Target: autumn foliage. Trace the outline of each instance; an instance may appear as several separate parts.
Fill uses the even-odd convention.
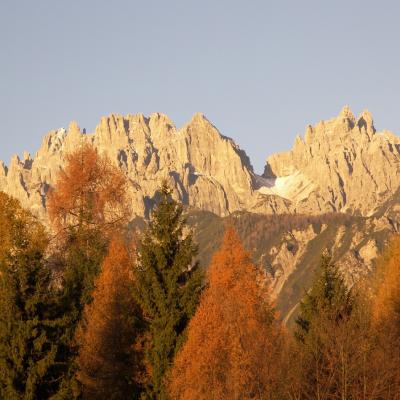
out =
[[[349,288],[339,267],[328,254],[324,255],[310,287],[306,289],[300,305],[290,316],[297,317],[295,326],[282,327],[275,312],[269,289],[268,269],[253,264],[234,228],[227,228],[220,248],[214,255],[209,266],[200,265],[193,233],[186,224],[185,208],[172,198],[170,187],[165,183],[155,197],[158,201],[143,232],[137,236],[138,247],[128,244],[130,211],[126,193],[129,188],[123,174],[106,156],[98,154],[91,145],[85,144],[66,157],[66,163],[48,197],[48,208],[54,235],[49,237],[44,227],[14,199],[0,192],[0,399],[61,399],[222,400],[400,400],[400,237],[394,237],[378,263],[377,273]],[[258,241],[268,240],[278,231],[292,229],[293,223],[318,224],[329,220],[346,222],[346,217],[333,214],[325,217],[274,216],[266,220],[256,215],[232,219],[246,247],[259,249]],[[204,229],[202,246],[203,253],[219,246]]]
[[[90,144],[83,144],[80,148],[66,157],[66,167],[60,172],[54,189],[49,192],[47,205],[51,221],[57,229],[76,227],[96,228],[100,227],[105,232],[110,229],[127,222],[129,212],[126,199],[126,179],[119,169],[105,156],[101,156]]]
[[[111,236],[121,234],[126,227],[129,214],[129,205],[126,199],[127,182],[124,175],[105,155],[101,155],[89,144],[82,144],[77,150],[66,156],[66,164],[60,172],[56,183],[49,192],[47,205],[53,230],[56,234],[51,243],[51,262],[61,277],[59,285],[63,287],[58,296],[58,312],[64,328],[59,332],[60,350],[57,355],[57,364],[62,371],[62,380],[60,392],[61,398],[72,398],[75,389],[76,361],[79,345],[76,340],[76,330],[82,319],[84,307],[92,302],[95,280],[100,272],[102,263],[107,252]]]
[[[80,349],[77,359],[78,370],[77,377],[83,388],[83,398],[88,399],[124,399],[127,393],[135,393],[135,380],[134,371],[139,369],[139,358],[134,345],[138,330],[135,322],[138,318],[139,311],[133,300],[131,292],[132,278],[132,248],[128,249],[121,239],[115,239],[111,242],[108,254],[103,263],[101,272],[96,281],[92,303],[86,306],[84,311],[83,320],[78,330],[78,341]]]
[[[395,237],[392,241],[389,247],[383,256],[381,261],[380,270],[378,270],[378,276],[379,284],[374,303],[373,313],[376,323],[385,325],[389,324],[392,329],[397,329],[397,332],[393,332],[400,336],[400,237]]]
[[[378,346],[376,353],[376,358],[379,359],[381,370],[386,372],[384,377],[386,386],[394,394],[398,393],[396,399],[400,399],[400,373],[399,369],[400,361],[400,236],[395,236],[386,251],[383,255],[378,266],[377,279],[378,284],[372,307],[373,325],[374,330],[377,336]]]
[[[277,391],[277,378],[279,371],[280,331],[269,296],[268,288],[260,281],[259,271],[251,262],[248,253],[244,250],[236,232],[230,228],[226,230],[221,249],[214,255],[208,273],[208,285],[204,292],[199,306],[189,325],[187,342],[177,356],[170,377],[169,388],[173,399],[197,400],[204,399],[256,399],[271,398]]]

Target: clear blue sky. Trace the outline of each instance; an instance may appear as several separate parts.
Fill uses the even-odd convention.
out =
[[[232,137],[249,155],[256,170],[261,173],[265,159],[269,154],[290,148],[297,133],[303,133],[305,125],[336,115],[344,104],[348,104],[356,114],[367,108],[372,112],[377,129],[388,128],[400,134],[400,21],[400,6],[398,1],[324,1],[191,0],[171,1],[39,0],[0,0],[0,158],[8,162],[11,155],[27,149],[33,153],[38,149],[43,135],[52,129],[67,126],[70,120],[76,120],[80,126],[92,131],[101,117],[110,113],[163,112],[170,116],[178,127],[188,121],[194,112],[201,111],[226,135]]]

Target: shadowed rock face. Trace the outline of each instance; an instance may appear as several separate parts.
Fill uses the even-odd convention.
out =
[[[215,127],[201,114],[195,114],[190,122],[178,130],[166,115],[156,113],[147,118],[141,114],[122,116],[113,114],[102,118],[94,133],[88,134],[82,133],[76,123],[72,122],[67,130],[63,129],[52,131],[47,135],[34,158],[25,152],[22,160],[14,155],[8,168],[0,161],[0,189],[17,198],[45,222],[46,218],[45,206],[47,189],[54,184],[58,173],[64,164],[66,154],[76,149],[84,142],[92,143],[100,153],[105,153],[122,169],[129,179],[129,193],[134,214],[145,217],[154,202],[154,196],[163,179],[167,179],[173,189],[173,194],[176,199],[189,206],[224,216],[236,211],[244,210],[266,214],[296,213],[317,214],[334,211],[365,215],[373,214],[375,210],[392,196],[399,186],[400,139],[389,132],[376,133],[371,116],[368,112],[363,112],[357,120],[346,106],[336,118],[307,128],[304,139],[297,137],[293,148],[290,152],[276,154],[268,158],[264,175],[260,177],[255,175],[249,160],[245,153],[230,139],[221,135]],[[269,143],[260,143],[267,151]]]

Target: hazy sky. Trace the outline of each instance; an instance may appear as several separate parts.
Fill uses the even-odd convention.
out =
[[[122,114],[141,112],[147,114],[156,111],[167,113],[179,128],[197,111],[203,112],[224,135],[232,137],[249,155],[256,170],[260,172],[268,155],[291,147],[297,133],[303,134],[305,125],[337,115],[343,105],[348,104],[356,115],[366,107],[372,112],[377,129],[388,128],[400,135],[400,21],[400,6],[398,1],[279,0],[273,1],[196,0],[169,1],[41,0],[0,0],[0,159],[8,161],[11,155],[27,149],[33,153],[40,147],[42,136],[50,130],[68,125],[71,119],[91,133],[101,116],[114,112]]]

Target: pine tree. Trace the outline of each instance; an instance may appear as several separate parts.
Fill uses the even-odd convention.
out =
[[[181,400],[191,400],[214,399],[222,400],[239,399],[281,399],[279,380],[279,371],[282,352],[282,331],[276,317],[270,298],[268,285],[261,278],[260,270],[253,265],[248,254],[243,248],[236,232],[230,228],[226,230],[221,247],[214,256],[208,270],[208,285],[202,296],[200,304],[189,325],[187,341],[177,355],[170,376],[169,387],[172,399]]]
[[[0,257],[0,398],[5,399],[42,399],[49,398],[56,389],[58,383],[55,365],[55,357],[57,350],[56,331],[57,321],[54,317],[54,299],[50,290],[51,274],[44,261],[44,253],[47,242],[45,230],[30,214],[22,209],[17,202],[0,193],[0,228],[2,235],[2,247]]]
[[[168,186],[164,184],[161,190],[161,199],[157,207],[152,214],[151,219],[138,247],[138,266],[136,270],[135,286],[134,290],[135,298],[142,309],[147,323],[150,339],[147,344],[146,359],[151,377],[146,393],[147,398],[158,399],[163,399],[167,398],[164,382],[164,376],[184,338],[184,332],[190,318],[193,314],[198,301],[201,283],[201,275],[197,264],[193,260],[197,250],[190,232],[184,232],[185,224],[182,206],[172,200]]]
[[[136,379],[140,374],[140,356],[135,350],[134,343],[140,329],[139,311],[132,297],[132,260],[126,246],[119,237],[112,241],[107,255],[103,263],[102,270],[96,281],[95,289],[93,293],[93,302],[85,307],[83,320],[78,331],[78,342],[80,346],[77,362],[78,369],[77,378],[82,385],[83,399],[99,399],[121,400],[138,396],[139,386]]]

